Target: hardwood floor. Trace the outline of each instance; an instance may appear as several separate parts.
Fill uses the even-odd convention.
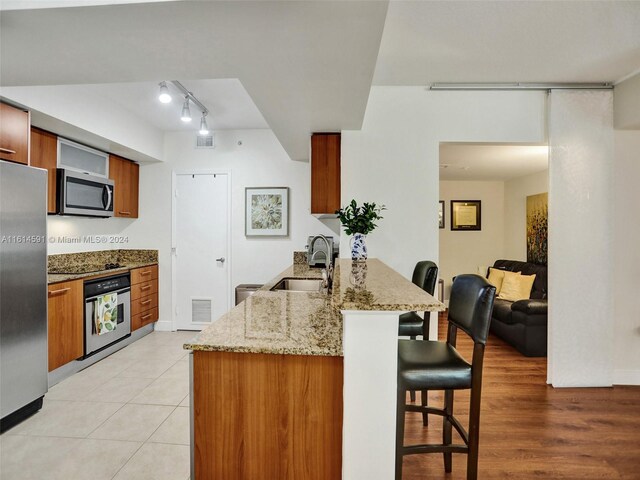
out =
[[[491,336],[486,349],[481,414],[479,475],[480,479],[601,479],[640,479],[640,387],[627,387],[576,389],[556,389],[546,384],[546,358],[526,358],[498,338]],[[466,455],[453,455],[453,473],[445,475],[442,454],[405,456],[403,480],[432,479],[458,480],[466,478]],[[429,427],[422,427],[421,414],[408,412],[406,422],[405,444],[426,442],[441,443],[441,418],[431,415]],[[455,413],[466,427],[469,395],[468,391],[455,393]],[[458,347],[466,358],[470,358],[472,343],[464,334],[458,333]],[[442,393],[433,391],[429,397],[429,404],[442,405]],[[439,331],[441,336],[446,333],[446,317],[441,314]],[[454,443],[460,441],[454,430]]]

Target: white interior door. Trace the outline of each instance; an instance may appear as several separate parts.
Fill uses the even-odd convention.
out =
[[[229,174],[195,173],[193,174],[176,174],[174,184],[174,233],[173,237],[174,295],[174,327],[179,330],[200,330],[216,320],[230,309],[229,278]]]

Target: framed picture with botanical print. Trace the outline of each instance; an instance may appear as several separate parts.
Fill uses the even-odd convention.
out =
[[[289,187],[249,187],[245,189],[246,196],[245,205],[245,236],[288,236],[289,232],[289,227],[288,223],[289,219]]]

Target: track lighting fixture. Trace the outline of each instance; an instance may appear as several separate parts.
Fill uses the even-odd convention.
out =
[[[201,135],[208,135],[209,131],[208,126],[206,120],[206,113],[203,112],[201,119],[199,132],[197,132]]]
[[[193,120],[192,119],[189,106],[189,100],[188,96],[186,96],[181,115],[181,120],[186,123],[190,122]]]
[[[160,82],[159,87],[160,85],[160,91],[159,96],[158,98],[161,103],[170,103],[172,99],[167,86],[166,82],[162,81],[164,82]]]
[[[200,110],[202,114],[200,124],[199,135],[209,135],[210,131],[206,120],[209,110],[182,84],[176,80],[172,80],[170,81],[163,81],[159,83],[160,88],[159,101],[163,103],[167,103],[171,102],[171,96],[168,83],[170,83],[173,88],[181,92],[184,97],[184,101],[181,112],[180,118],[182,122],[187,123],[192,122],[192,115],[190,109],[191,103]]]

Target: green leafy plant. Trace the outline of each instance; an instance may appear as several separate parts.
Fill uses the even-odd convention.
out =
[[[364,202],[360,207],[354,198],[347,206],[336,211],[336,213],[347,235],[351,235],[356,233],[360,233],[366,235],[372,231],[377,227],[376,221],[384,218],[379,214],[386,209],[384,205],[378,206],[374,203]]]

